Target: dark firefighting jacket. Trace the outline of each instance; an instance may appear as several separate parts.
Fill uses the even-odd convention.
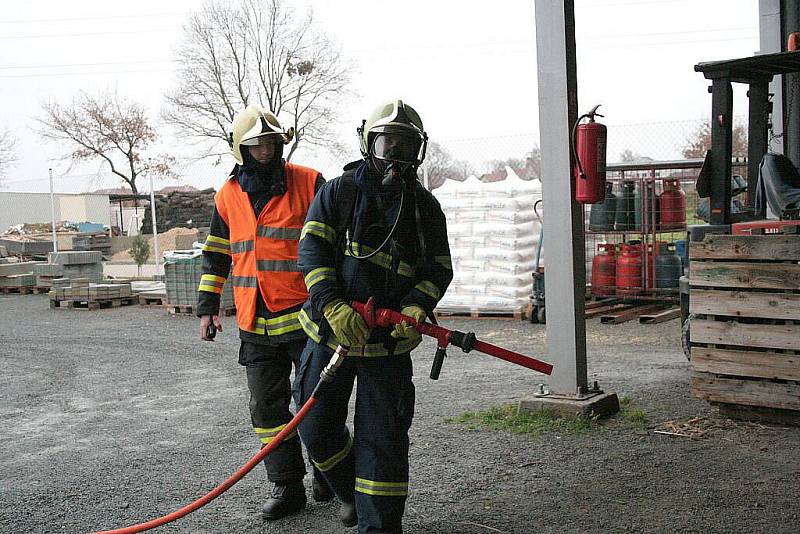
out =
[[[453,275],[444,214],[437,200],[416,180],[402,192],[403,185],[384,186],[381,182],[382,177],[371,173],[366,162],[354,162],[345,167],[346,175],[352,175],[354,200],[350,202],[337,196],[342,176],[325,184],[313,201],[304,225],[299,248],[299,266],[304,275],[309,297],[299,316],[303,329],[313,341],[335,347],[337,342],[321,310],[335,299],[364,302],[372,296],[377,306],[399,311],[406,305],[418,305],[430,315],[448,287]],[[351,349],[350,355],[377,356],[408,352],[419,344],[419,340],[392,339],[387,328],[376,328],[365,346]],[[402,210],[393,238],[368,260],[355,258],[375,252],[389,233],[401,207],[402,195]],[[352,205],[352,214],[341,213],[343,205]]]

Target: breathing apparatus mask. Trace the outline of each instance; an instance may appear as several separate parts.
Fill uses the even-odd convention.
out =
[[[383,176],[382,182],[383,186],[394,186],[402,183],[409,184],[416,180],[416,170],[424,159],[427,146],[427,135],[424,131],[420,117],[412,107],[405,104],[400,100],[395,100],[378,107],[362,124],[357,130],[359,136],[362,154],[374,171]]]

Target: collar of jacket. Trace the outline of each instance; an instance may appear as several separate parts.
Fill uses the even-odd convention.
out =
[[[268,192],[275,196],[282,194],[286,191],[285,174],[285,160],[281,160],[281,164],[277,166],[271,178],[267,183],[259,179],[254,172],[241,166],[237,166],[238,170],[236,176],[242,190],[247,193],[261,193]]]

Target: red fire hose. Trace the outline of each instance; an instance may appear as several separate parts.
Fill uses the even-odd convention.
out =
[[[437,349],[430,375],[431,379],[438,379],[447,346],[451,344],[461,348],[465,352],[475,350],[549,375],[552,371],[552,365],[519,353],[478,340],[473,332],[464,333],[425,322],[418,322],[413,318],[385,308],[375,308],[371,297],[367,303],[353,302],[352,306],[364,319],[370,330],[376,326],[384,327],[405,322],[414,326],[420,333],[437,339]],[[310,397],[293,418],[278,435],[224,482],[202,497],[189,504],[167,515],[142,523],[119,529],[100,531],[94,534],[133,534],[159,527],[183,517],[207,504],[228,490],[282,443],[286,436],[291,434],[315,404],[322,387],[332,381],[337,370],[347,355],[349,348],[340,345],[321,374],[321,378]]]
[[[276,436],[267,446],[263,448],[224,482],[202,497],[187,505],[167,515],[142,523],[119,529],[100,531],[94,534],[130,534],[142,532],[161,526],[183,517],[207,504],[225,492],[242,478],[276,448],[280,445],[287,435],[293,432],[298,425],[315,404],[322,385],[332,381],[338,368],[347,354],[347,348],[339,345],[330,362],[322,372],[321,378],[310,397],[288,424]]]

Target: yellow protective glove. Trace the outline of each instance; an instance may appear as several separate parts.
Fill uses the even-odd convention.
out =
[[[399,324],[395,325],[393,330],[390,335],[395,338],[404,337],[402,338],[412,339],[421,337],[421,335],[414,326],[410,325],[407,321],[403,321]],[[416,305],[407,305],[402,308],[401,314],[413,317],[418,322],[423,322],[427,315],[424,309]]]
[[[350,306],[342,300],[337,300],[327,304],[323,309],[323,313],[334,333],[337,339],[341,344],[349,346],[361,346],[365,344],[369,337],[369,329],[363,318]]]

